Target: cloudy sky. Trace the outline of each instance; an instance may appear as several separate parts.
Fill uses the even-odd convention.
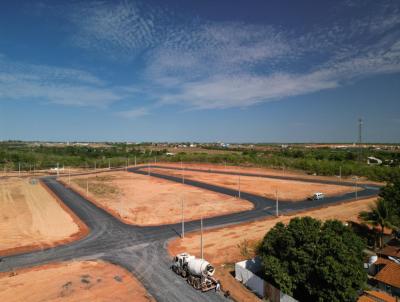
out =
[[[361,116],[365,120],[364,137],[371,142],[400,142],[400,1],[353,0],[339,1],[237,0],[199,1],[177,0],[161,0],[127,1],[0,1],[0,139],[50,140],[188,141],[271,142],[331,141],[352,142],[357,138],[357,119]]]

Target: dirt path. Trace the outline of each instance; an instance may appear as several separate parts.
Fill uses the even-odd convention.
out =
[[[13,179],[2,179],[0,183],[0,255],[4,255],[19,251],[54,245],[58,243],[65,242],[74,238],[82,231],[72,216],[67,213],[59,203],[44,189],[40,183],[34,184],[29,183],[29,179],[11,178]]]
[[[15,275],[8,273],[4,273],[0,274],[0,301],[15,302],[25,301],[34,302],[43,302],[50,301],[54,302],[97,301],[135,301],[139,302],[154,301],[147,293],[143,286],[127,271],[120,267],[106,262],[98,261],[81,261],[77,262],[55,263],[54,264],[16,271]]]
[[[107,210],[117,217],[122,218],[124,222],[139,225],[155,225],[173,223],[181,221],[182,209],[182,199],[184,202],[184,210],[185,220],[193,220],[202,217],[209,217],[248,210],[252,209],[252,204],[246,201],[194,187],[172,182],[149,176],[142,175],[129,172],[110,172],[108,173],[99,173],[95,175],[81,176],[71,177],[71,183],[68,182],[68,178],[61,178],[66,184],[71,186],[75,190],[86,196],[86,187],[88,184],[89,199]]]

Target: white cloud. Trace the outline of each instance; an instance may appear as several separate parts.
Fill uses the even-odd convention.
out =
[[[149,108],[145,107],[138,107],[140,108],[135,108],[130,110],[122,111],[118,112],[117,115],[118,115],[125,118],[129,118],[133,119],[145,116],[150,114]]]
[[[400,72],[400,9],[396,2],[387,1],[367,7],[366,2],[350,0],[345,3],[353,13],[343,19],[335,17],[313,28],[297,28],[293,29],[236,22],[213,22],[196,18],[190,20],[177,14],[173,14],[162,8],[138,2],[85,2],[73,6],[73,12],[65,13],[76,29],[72,36],[73,44],[90,51],[98,51],[114,59],[125,61],[142,54],[144,69],[139,83],[134,88],[114,86],[110,88],[100,79],[84,71],[37,67],[31,72],[13,67],[14,71],[2,75],[12,83],[17,92],[30,85],[33,92],[57,103],[80,105],[87,104],[105,106],[129,95],[149,100],[150,105],[117,113],[121,116],[134,118],[145,115],[158,106],[168,104],[177,104],[189,109],[206,109],[242,107],[338,87],[359,78],[379,74]],[[73,98],[78,93],[82,96],[78,101]],[[339,4],[338,10],[343,9]]]
[[[124,94],[115,89],[107,88],[104,82],[93,75],[85,71],[73,69],[20,63],[0,60],[0,100],[36,100],[65,105],[82,106],[105,107],[112,103],[120,100],[124,98]]]
[[[119,58],[129,59],[133,58],[136,52],[144,48],[153,46],[157,38],[161,33],[163,27],[155,26],[157,19],[162,12],[154,7],[148,5],[137,3],[124,1],[119,3],[89,2],[81,3],[73,7],[72,12],[69,17],[77,30],[74,34],[72,38],[73,43],[80,47],[91,50],[95,50],[106,53],[113,58]]]

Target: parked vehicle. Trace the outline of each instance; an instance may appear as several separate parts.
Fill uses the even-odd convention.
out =
[[[324,198],[325,197],[324,193],[318,192],[314,193],[311,197],[307,198],[310,200],[320,200]]]
[[[213,289],[217,286],[217,280],[212,277],[215,271],[215,269],[210,263],[203,259],[197,258],[193,256],[186,253],[182,253],[175,256],[172,264],[171,268],[176,274],[180,275],[187,280],[188,283],[196,289],[206,291]]]

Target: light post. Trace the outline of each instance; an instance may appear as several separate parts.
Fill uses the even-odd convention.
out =
[[[238,178],[238,197],[240,200],[241,196],[241,177],[239,173]]]
[[[355,199],[358,200],[358,178],[356,175],[355,180]]]
[[[204,259],[203,250],[203,218],[201,215],[201,243],[200,241],[201,247],[201,259]]]
[[[184,199],[182,195],[181,206],[181,212],[182,226],[182,230],[181,237],[183,240],[185,232],[184,227]]]

